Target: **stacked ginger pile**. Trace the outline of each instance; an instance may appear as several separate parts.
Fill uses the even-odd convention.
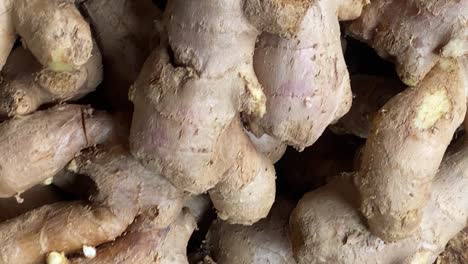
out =
[[[4,155],[0,161],[0,264],[131,263],[384,263],[467,263],[466,230],[468,207],[468,141],[465,137],[468,85],[468,1],[374,0],[179,0],[158,1],[140,0],[0,0],[0,137]]]

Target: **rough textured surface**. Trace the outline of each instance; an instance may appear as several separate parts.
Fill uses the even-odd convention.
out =
[[[252,55],[258,30],[251,25],[243,15],[242,1],[214,1],[191,1],[173,0],[168,3],[164,15],[164,25],[167,31],[168,41],[167,45],[163,42],[149,57],[129,94],[135,108],[130,136],[130,147],[133,155],[139,159],[145,166],[164,175],[178,188],[196,194],[204,192],[216,186],[216,190],[210,193],[220,217],[236,223],[250,223],[266,216],[274,200],[274,169],[270,161],[255,149],[243,130],[239,115],[243,112],[254,115],[263,115],[265,99],[252,67]],[[263,186],[258,191],[251,193],[255,185]],[[235,211],[243,207],[245,211]]]
[[[14,0],[1,0],[0,3],[0,72],[6,62],[9,55],[16,39],[15,32],[11,15],[11,12]]]
[[[359,172],[358,185],[362,201],[361,210],[368,220],[371,231],[386,241],[392,241],[407,237],[417,230],[421,219],[422,208],[426,205],[429,196],[432,180],[436,173],[445,151],[451,140],[455,131],[463,122],[466,110],[465,88],[463,81],[463,72],[459,64],[454,60],[445,60],[437,65],[417,87],[407,89],[393,98],[382,108],[374,119],[369,137],[363,150]]]
[[[0,197],[10,197],[20,193],[37,184],[53,176],[64,167],[82,149],[115,138],[115,125],[110,116],[102,112],[94,112],[91,108],[78,105],[60,105],[55,107],[29,115],[9,120],[0,124],[0,147],[3,151],[3,156],[0,160]]]
[[[441,253],[437,259],[436,264],[459,264],[468,263],[468,227],[459,232],[455,237],[450,240],[445,248],[444,252]]]
[[[0,263],[38,263],[48,252],[55,251],[69,253],[80,249],[83,245],[94,246],[113,240],[124,232],[139,213],[146,211],[153,215],[152,224],[154,228],[162,228],[167,226],[175,220],[179,214],[183,204],[182,193],[171,186],[167,180],[147,172],[125,149],[119,146],[95,150],[91,149],[86,151],[71,162],[69,168],[80,174],[89,176],[95,184],[95,192],[90,197],[90,203],[78,202],[67,202],[44,206],[4,223],[0,224]]]
[[[42,65],[56,71],[66,71],[82,65],[90,58],[93,46],[90,27],[76,8],[73,0],[15,0],[12,16],[16,31],[22,38],[23,42],[27,47],[35,56]]]
[[[249,225],[254,223],[260,219],[266,217],[274,201],[276,192],[275,179],[275,170],[270,160],[266,157],[257,151],[252,143],[244,132],[239,119],[236,119],[227,129],[229,136],[229,142],[225,151],[229,160],[235,161],[231,168],[224,174],[225,178],[209,191],[209,195],[220,218],[234,224],[244,224]]]
[[[104,79],[103,86],[104,92],[107,100],[111,102],[114,107],[123,107],[129,105],[128,96],[128,89],[136,79],[141,68],[145,60],[151,52],[151,44],[154,31],[154,20],[162,15],[159,10],[153,5],[151,0],[138,0],[134,1],[120,0],[93,0],[82,3],[83,14],[88,18],[95,33],[96,38],[103,55],[104,74],[107,78]]]
[[[376,115],[379,109],[381,109],[388,100],[403,90],[404,86],[402,83],[392,79],[377,76],[367,75],[356,75],[351,77],[351,87],[353,94],[353,102],[350,111],[345,115],[329,128],[335,133],[342,134],[352,134],[362,138],[367,138],[369,133],[374,116]]]
[[[263,131],[300,150],[313,144],[329,124],[333,122],[345,114],[351,106],[352,99],[348,73],[343,56],[340,38],[340,28],[337,14],[340,7],[351,1],[326,1],[320,0],[312,3],[307,9],[295,35],[293,38],[283,38],[277,35],[265,33],[261,36],[255,51],[254,62],[255,71],[267,97],[266,106],[266,114],[260,119],[252,117],[252,125],[254,133],[261,135]],[[358,17],[361,9],[366,1],[355,1],[353,6],[357,11],[354,16],[345,18],[350,19]]]
[[[88,204],[77,202],[64,202],[45,206],[0,224],[0,263],[5,264],[15,263],[32,264],[40,263],[45,260],[45,255],[51,251],[68,252],[78,250],[84,245],[90,245],[95,246],[114,239],[122,233],[133,220],[132,215],[127,212],[123,215],[124,218],[116,216],[109,208],[103,207],[92,207]]]
[[[433,192],[427,205],[424,210],[421,223],[417,231],[407,238],[391,243],[386,243],[376,236],[371,234],[359,212],[359,204],[358,191],[354,186],[350,175],[341,176],[324,187],[313,191],[304,196],[293,211],[290,220],[290,228],[294,255],[299,264],[305,264],[325,263],[348,264],[376,263],[383,264],[404,263],[419,264],[432,264],[439,253],[443,251],[447,242],[461,230],[465,227],[468,215],[468,200],[464,199],[468,194],[468,145],[465,141],[462,149],[447,155],[433,185]]]
[[[1,99],[0,110],[0,116],[7,117],[32,113],[44,104],[61,102],[78,99],[93,91],[100,83],[102,79],[102,71],[101,56],[97,46],[93,51],[91,58],[81,67],[65,72],[56,72],[49,69],[44,69],[41,64],[37,61],[30,52],[21,47],[17,47],[10,55],[0,76],[0,95]]]
[[[92,259],[83,258],[70,260],[74,264],[99,264],[132,263],[178,264],[183,264],[188,263],[186,255],[186,248],[190,236],[196,227],[195,221],[192,215],[188,211],[184,210],[179,216],[176,221],[167,228],[159,230],[154,222],[154,216],[150,213],[146,213],[136,219],[134,223],[130,226],[125,235],[119,238],[116,242],[108,244],[98,250],[96,258]]]
[[[267,218],[260,221],[251,226],[231,225],[223,221],[218,220],[213,223],[207,236],[207,243],[212,255],[217,262],[225,264],[262,264],[266,263],[273,264],[295,264],[293,257],[287,229],[287,225],[289,218],[289,214],[293,208],[293,204],[287,200],[280,200],[276,202]]]
[[[126,148],[117,145],[112,147],[95,150],[89,149],[73,160],[68,167],[76,173],[89,176],[97,186],[98,194],[92,198],[94,203],[103,203],[110,208],[121,208],[124,210],[129,210],[129,208],[137,208],[138,212],[150,209],[154,211],[155,216],[153,221],[153,225],[162,228],[166,227],[174,221],[181,211],[184,201],[184,194],[173,186],[163,177],[147,170],[135,159],[130,154]]]
[[[374,0],[365,8],[361,17],[353,22],[349,27],[349,32],[355,37],[371,45],[381,57],[394,61],[399,75],[403,82],[412,86],[420,82],[442,56],[451,57],[462,56],[467,53],[468,31],[468,2],[447,0],[435,1],[409,0]]]

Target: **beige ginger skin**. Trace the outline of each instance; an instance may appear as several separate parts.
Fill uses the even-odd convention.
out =
[[[159,229],[165,228],[175,221],[181,210],[184,200],[183,193],[174,188],[165,178],[153,174],[142,167],[129,153],[126,149],[120,146],[116,146],[97,150],[89,149],[70,163],[69,168],[79,174],[89,176],[95,184],[96,193],[91,194],[89,201],[62,202],[44,206],[0,224],[0,263],[20,263],[29,264],[38,263],[43,260],[46,254],[53,251],[69,253],[81,249],[83,245],[96,246],[113,240],[122,234],[133,221],[138,214],[149,210],[153,214],[152,225]]]
[[[409,88],[394,97],[384,105],[374,119],[370,133],[362,153],[361,162],[358,174],[357,183],[361,198],[361,210],[367,219],[371,231],[386,241],[393,241],[407,237],[416,231],[420,223],[423,209],[429,198],[432,180],[436,173],[445,151],[451,140],[455,131],[463,122],[466,110],[466,105],[464,73],[461,63],[455,60],[441,60],[416,87]]]
[[[296,264],[292,254],[292,250],[289,238],[287,226],[290,212],[293,208],[294,204],[286,199],[278,198],[269,214],[267,218],[263,219],[251,226],[232,225],[224,221],[216,220],[211,226],[207,236],[207,245],[210,252],[213,257],[218,263],[229,264],[261,264],[265,263],[274,264]]]
[[[93,44],[90,27],[81,15],[75,5],[75,1],[71,0],[0,0],[0,70],[2,69],[11,51],[16,40],[17,34],[21,37],[23,45],[27,47],[44,67],[56,71],[68,71],[74,68],[85,64],[91,56]]]
[[[34,57],[30,52],[21,47],[14,49],[10,55],[0,75],[0,116],[4,118],[29,114],[35,111],[42,105],[49,103],[57,103],[79,99],[91,92],[101,83],[103,76],[102,70],[101,55],[95,44],[92,55],[85,64],[70,71],[57,72],[43,67]]]
[[[435,179],[429,201],[422,211],[421,222],[416,231],[406,238],[395,242],[385,242],[370,232],[359,211],[358,191],[353,183],[353,178],[350,174],[338,177],[325,186],[308,193],[299,201],[290,218],[290,227],[294,256],[299,264],[334,263],[341,264],[357,264],[368,263],[391,264],[395,263],[416,264],[431,264],[444,249],[447,242],[466,226],[468,218],[468,200],[464,199],[468,194],[468,145],[464,137],[460,145],[447,154]]]
[[[12,197],[52,177],[66,166],[68,162],[72,160],[79,151],[88,147],[114,139],[116,135],[116,124],[112,121],[112,117],[106,113],[98,111],[94,112],[91,108],[78,105],[60,105],[28,115],[8,120],[0,124],[1,149],[3,149],[4,156],[0,160],[0,197]]]
[[[373,0],[370,5],[365,7],[361,17],[351,23],[348,30],[352,36],[365,42],[372,46],[381,57],[395,62],[397,73],[405,84],[412,86],[417,85],[431,69],[442,58],[452,58],[461,57],[467,54],[468,50],[468,2],[447,0],[433,1],[411,0]]]
[[[260,36],[254,55],[254,68],[260,83],[263,87],[266,97],[266,114],[260,118],[252,118],[252,126],[255,133],[260,135],[264,132],[300,150],[313,144],[323,132],[327,126],[337,120],[347,112],[351,106],[352,97],[349,78],[341,46],[339,20],[355,19],[360,15],[362,8],[369,1],[361,0],[342,0],[336,1],[321,0],[317,1],[300,1],[308,3],[301,19],[297,24],[297,30],[292,37],[282,37],[275,34],[265,33]]]

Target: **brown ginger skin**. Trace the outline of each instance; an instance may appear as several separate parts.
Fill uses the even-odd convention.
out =
[[[211,226],[207,238],[207,243],[211,254],[217,262],[225,264],[259,264],[263,263],[276,264],[295,264],[292,253],[287,227],[290,212],[293,208],[292,202],[280,198],[274,205],[268,217],[263,219],[251,226],[232,225],[220,220],[215,221]]]
[[[448,241],[466,226],[468,212],[468,200],[463,198],[468,195],[468,146],[465,139],[464,146],[446,156],[434,182],[429,202],[423,211],[421,222],[416,232],[407,238],[394,242],[385,242],[371,233],[359,212],[359,205],[358,192],[353,183],[351,175],[345,175],[337,178],[325,186],[308,193],[300,201],[290,217],[290,227],[294,256],[299,264],[331,263],[342,264],[363,264],[372,263],[391,264],[396,263],[419,264],[429,264],[433,263]]]
[[[266,114],[261,118],[251,118],[257,129],[253,131],[257,134],[264,132],[300,150],[313,144],[323,132],[327,126],[345,114],[351,106],[352,99],[348,72],[344,60],[340,38],[340,31],[339,20],[353,19],[359,16],[363,5],[368,2],[364,1],[291,1],[305,3],[304,13],[297,25],[297,32],[291,37],[282,37],[274,34],[266,33],[261,35],[255,51],[254,62],[255,71],[267,97],[266,104]]]
[[[399,76],[404,83],[411,86],[417,85],[442,57],[461,57],[468,53],[468,21],[468,2],[444,0],[440,1],[428,1],[410,0],[406,1],[396,0],[374,0],[370,5],[366,6],[361,17],[351,23],[348,29],[352,36],[365,42],[372,46],[381,57],[394,61]]]
[[[139,77],[130,91],[129,96],[134,105],[135,111],[130,136],[130,147],[133,155],[139,159],[144,165],[164,175],[178,188],[196,194],[201,193],[216,187],[211,196],[218,211],[223,218],[234,223],[251,223],[266,216],[269,208],[273,202],[273,185],[274,171],[272,165],[248,143],[239,120],[239,112],[261,117],[265,112],[265,97],[255,75],[252,63],[256,39],[264,23],[252,23],[252,15],[258,15],[260,19],[271,20],[290,17],[285,15],[271,13],[272,17],[263,16],[258,12],[250,12],[248,1],[238,0],[232,1],[222,0],[195,1],[170,0],[164,12],[163,26],[167,32],[167,43],[156,49],[145,63]],[[262,190],[271,193],[250,195],[252,185],[262,186]],[[290,2],[285,0],[267,0],[275,5]],[[232,199],[247,195],[247,199],[231,200],[225,199],[228,195]],[[234,211],[234,208],[249,207],[244,211]],[[262,210],[253,210],[252,205],[258,206]],[[257,212],[250,216],[243,212]],[[280,13],[285,9],[275,9]],[[248,162],[249,158],[258,162]]]
[[[407,237],[416,231],[420,223],[422,215],[422,210],[428,201],[432,180],[436,173],[445,151],[451,140],[455,131],[463,122],[466,110],[465,90],[461,65],[456,60],[445,60],[438,63],[418,86],[406,90],[387,102],[375,117],[369,137],[363,149],[357,183],[361,198],[361,210],[367,219],[371,231],[386,241],[393,241]]]
[[[6,198],[19,194],[33,186],[43,182],[47,179],[52,177],[63,168],[80,150],[115,138],[116,127],[110,116],[105,113],[97,111],[94,114],[91,108],[78,105],[60,105],[43,111],[39,111],[33,114],[9,120],[0,124],[1,149],[4,157],[0,159],[0,197]]]
[[[441,253],[437,259],[436,264],[462,264],[468,262],[468,250],[467,252],[468,244],[468,227],[466,227],[461,231],[454,237],[450,240],[445,248],[444,252]]]
[[[72,161],[69,167],[77,173],[87,175],[94,181],[97,192],[91,196],[91,202],[64,202],[45,206],[0,224],[0,263],[37,263],[42,260],[47,253],[54,251],[69,253],[80,249],[83,245],[94,246],[113,240],[124,232],[138,214],[146,210],[150,210],[155,216],[151,223],[158,228],[164,228],[175,220],[183,205],[183,194],[170,185],[164,178],[152,174],[147,171],[123,148],[119,146],[97,150],[89,150]]]
[[[374,116],[376,115],[379,109],[381,109],[388,100],[403,90],[404,86],[401,82],[393,79],[378,76],[368,75],[356,75],[351,77],[351,87],[353,94],[353,103],[349,112],[337,121],[337,123],[332,125],[330,128],[334,133],[341,134],[351,134],[363,138],[367,138],[369,133]]]
[[[89,24],[83,18],[75,5],[75,1],[71,0],[15,0],[11,14],[15,30],[22,37],[22,41],[44,67],[57,71],[69,71],[78,66],[84,65],[91,56],[93,45]]]
[[[163,229],[158,228],[158,225],[154,223],[154,216],[150,213],[146,212],[139,216],[131,226],[127,230],[125,235],[119,238],[114,242],[109,243],[98,249],[96,257],[92,259],[84,258],[76,258],[70,260],[69,264],[101,264],[124,263],[143,263],[166,264],[188,264],[186,253],[187,244],[191,234],[195,230],[196,226],[195,220],[188,210],[184,209],[173,224],[168,227]]]
[[[41,206],[58,202],[63,200],[64,198],[62,194],[58,189],[58,188],[52,185],[47,185],[41,184],[34,187],[28,190],[19,197],[0,198],[0,222],[16,217]]]
[[[160,37],[154,33],[155,29],[154,20],[161,18],[161,11],[153,4],[151,0],[138,0],[134,1],[118,0],[99,0],[97,1],[85,1],[81,6],[84,11],[84,16],[89,20],[102,53],[103,57],[104,71],[104,75],[108,77],[103,80],[102,87],[107,100],[111,102],[113,107],[119,108],[130,106],[128,99],[128,89],[135,81],[142,66],[152,49],[153,40],[152,37]]]
[[[49,69],[45,69],[33,56],[30,52],[21,47],[16,48],[10,55],[3,69],[0,84],[0,94],[1,98],[0,111],[0,116],[7,117],[29,114],[35,111],[43,104],[61,102],[78,99],[95,90],[102,80],[102,72],[101,55],[96,45],[93,53],[89,60],[81,67],[65,72],[56,72]]]

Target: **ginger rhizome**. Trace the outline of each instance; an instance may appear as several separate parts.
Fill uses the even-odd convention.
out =
[[[299,201],[290,218],[290,227],[294,256],[298,264],[313,263],[344,263],[348,264],[359,263],[412,263],[433,263],[439,253],[443,251],[446,243],[466,226],[468,213],[468,200],[464,198],[468,195],[468,149],[466,139],[462,139],[463,146],[453,150],[445,158],[435,179],[429,201],[422,211],[421,222],[416,231],[406,238],[395,242],[385,242],[370,232],[359,211],[359,202],[358,191],[354,185],[355,176],[345,175],[338,177],[325,186],[308,193]]]
[[[413,87],[425,77],[441,58],[455,58],[465,56],[468,52],[468,1],[431,1],[409,0],[404,1],[398,0],[374,0],[365,7],[360,18],[352,22],[348,29],[351,35],[367,43],[374,48],[381,57],[395,62],[397,72],[403,82]]]
[[[13,50],[8,59],[0,75],[0,117],[4,118],[13,116],[29,114],[35,111],[41,106],[48,103],[58,103],[73,100],[77,100],[95,90],[102,80],[102,71],[101,56],[97,46],[95,46],[92,55],[85,64],[70,71],[66,71],[58,72],[45,68],[33,57],[31,53],[23,48],[19,47]]]
[[[268,217],[263,219],[251,226],[231,225],[223,221],[215,221],[211,226],[207,236],[207,246],[212,256],[217,262],[227,264],[267,263],[272,264],[295,264],[292,254],[292,249],[289,239],[287,226],[290,212],[293,208],[293,202],[283,199],[278,199],[275,203]]]
[[[351,106],[352,99],[348,72],[344,60],[340,38],[339,20],[347,20],[357,18],[360,14],[362,7],[368,1],[323,1],[295,1],[307,3],[302,16],[297,25],[297,31],[290,37],[283,37],[276,34],[265,33],[261,35],[255,51],[254,62],[254,67],[260,83],[263,87],[266,95],[266,113],[262,118],[254,117],[251,126],[255,133],[260,134],[264,132],[301,150],[313,144],[329,124],[335,121],[345,114]]]
[[[12,197],[52,177],[66,166],[69,161],[73,159],[79,151],[88,147],[111,140],[117,137],[117,130],[111,116],[104,112],[94,111],[90,108],[78,105],[59,105],[47,110],[39,111],[29,115],[8,120],[0,124],[0,135],[2,148],[5,156],[0,161],[0,197]]]
[[[418,227],[420,223],[423,209],[429,198],[432,180],[436,173],[445,151],[451,141],[455,131],[463,122],[466,111],[466,103],[464,77],[464,72],[460,63],[455,60],[443,60],[436,65],[416,87],[409,88],[391,99],[382,107],[374,118],[371,130],[362,153],[361,162],[357,182],[361,197],[361,210],[368,220],[369,226],[373,233],[388,241],[396,240],[410,236]]]
[[[93,44],[90,27],[81,15],[75,5],[75,1],[71,0],[2,0],[0,3],[0,32],[0,70],[1,70],[13,46],[16,39],[16,33],[20,36],[23,44],[31,51],[39,62],[46,68],[56,71],[68,71],[74,68],[85,64],[90,57],[92,52]]]
[[[151,210],[155,216],[151,224],[158,228],[164,228],[171,224],[177,217],[183,205],[183,194],[172,186],[167,180],[146,170],[128,152],[125,148],[117,146],[95,150],[90,149],[73,160],[68,167],[78,174],[89,176],[95,184],[96,193],[90,196],[90,201],[63,202],[47,205],[0,224],[0,240],[2,244],[0,251],[0,263],[36,263],[51,251],[70,253],[81,249],[83,245],[96,246],[115,239],[122,234],[134,220],[136,216],[144,211]]]

